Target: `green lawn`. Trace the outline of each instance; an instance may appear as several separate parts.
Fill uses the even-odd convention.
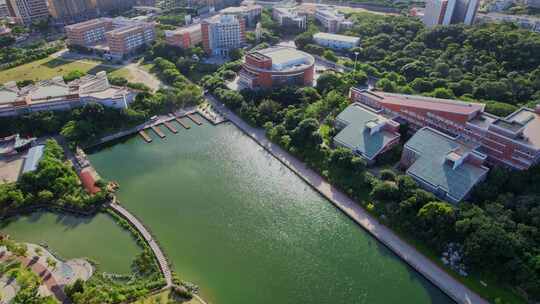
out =
[[[108,72],[114,71],[115,69],[109,66],[104,66],[104,63],[99,61],[94,60],[74,61],[69,61],[62,59],[49,57],[42,59],[19,66],[6,70],[0,72],[0,84],[10,81],[31,80],[36,81],[50,79],[56,76],[62,76],[74,70],[79,70],[88,73],[93,74],[104,70]]]

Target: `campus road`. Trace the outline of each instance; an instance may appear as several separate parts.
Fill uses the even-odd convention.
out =
[[[330,184],[313,170],[309,168],[301,161],[267,139],[264,129],[258,129],[250,126],[239,117],[209,94],[205,97],[213,106],[234,124],[280,161],[352,219],[411,266],[458,303],[469,304],[488,304],[488,302],[455,279],[438,266],[400,238],[376,219],[365,211],[361,206]]]

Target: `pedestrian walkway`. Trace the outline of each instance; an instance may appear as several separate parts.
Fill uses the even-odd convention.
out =
[[[64,292],[62,286],[58,282],[54,275],[50,272],[46,266],[40,263],[34,258],[22,257],[18,257],[6,251],[0,251],[0,261],[5,261],[10,259],[14,259],[20,262],[24,266],[28,268],[42,279],[42,284],[46,286],[53,296],[61,303],[66,304],[70,304],[71,302]]]
[[[348,216],[391,250],[397,255],[458,303],[471,304],[488,304],[488,302],[451,276],[437,265],[400,238],[392,231],[368,213],[358,204],[329,183],[317,173],[311,169],[303,162],[294,157],[277,145],[269,141],[265,134],[265,130],[252,127],[210,95],[205,95],[206,99],[235,125],[306,182]]]
[[[159,245],[154,240],[149,232],[141,222],[133,215],[126,209],[120,205],[116,203],[111,203],[110,207],[115,213],[119,215],[123,218],[130,222],[133,226],[142,236],[150,247],[159,263],[160,268],[166,282],[165,288],[171,287],[173,283],[172,280],[172,274],[167,261]]]

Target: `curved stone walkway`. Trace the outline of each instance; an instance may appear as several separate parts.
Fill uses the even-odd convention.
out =
[[[252,127],[245,122],[238,116],[210,95],[205,95],[206,99],[227,118],[241,130],[291,170],[348,216],[412,267],[458,303],[471,304],[488,304],[488,302],[453,277],[400,238],[392,231],[367,212],[358,204],[328,182],[304,163],[293,156],[266,138],[265,130]]]
[[[153,238],[152,236],[142,223],[132,214],[126,209],[117,203],[115,201],[109,205],[112,210],[117,214],[128,221],[138,230],[145,240],[150,247],[157,259],[162,273],[166,282],[165,288],[171,287],[173,284],[172,277],[172,273],[170,269],[169,265],[160,247]]]

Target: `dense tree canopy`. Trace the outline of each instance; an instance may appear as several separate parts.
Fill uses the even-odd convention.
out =
[[[394,92],[428,94],[437,97],[484,101],[495,101],[513,105],[530,105],[540,101],[540,35],[531,31],[520,29],[510,24],[488,24],[471,27],[456,25],[426,29],[419,20],[403,17],[386,17],[369,14],[352,14],[355,26],[344,33],[362,37],[359,48],[350,51],[350,57],[354,59],[354,51],[359,52],[358,60],[361,68],[370,67],[369,74],[382,78],[377,85],[381,89]],[[500,106],[487,108],[495,113],[506,114],[510,108],[502,110]],[[399,73],[404,79],[392,77],[392,72]]]

